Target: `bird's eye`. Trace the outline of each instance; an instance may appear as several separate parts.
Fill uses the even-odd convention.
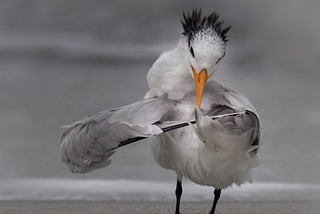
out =
[[[221,57],[217,60],[216,64],[220,63],[218,62],[224,57]]]
[[[218,64],[220,60],[224,57],[226,53],[224,52],[223,56],[218,59],[216,63],[217,64]]]
[[[195,57],[193,48],[191,47],[190,46],[190,51],[192,56]]]

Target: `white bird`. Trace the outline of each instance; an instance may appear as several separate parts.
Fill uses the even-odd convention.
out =
[[[62,159],[73,173],[83,173],[105,167],[111,163],[110,158],[117,148],[144,138],[148,138],[154,159],[161,167],[175,171],[177,177],[175,214],[180,214],[180,200],[182,193],[182,183],[183,176],[197,184],[215,187],[214,199],[210,214],[214,213],[222,189],[252,181],[251,170],[259,165],[257,155],[261,142],[261,131],[259,119],[256,110],[245,96],[227,87],[215,80],[214,74],[226,52],[227,33],[230,27],[223,29],[217,13],[202,17],[201,10],[193,10],[191,14],[183,14],[183,35],[176,48],[163,54],[158,58],[149,71],[147,77],[150,90],[145,96],[144,100],[116,109],[103,111],[67,126],[61,137],[60,150]]]

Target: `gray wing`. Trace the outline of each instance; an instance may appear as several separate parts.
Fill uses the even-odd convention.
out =
[[[140,101],[127,106],[111,110],[103,111],[91,116],[89,116],[68,126],[66,126],[60,140],[60,151],[62,159],[67,165],[70,171],[74,173],[82,173],[105,167],[112,162],[107,158],[114,154],[114,150],[123,142],[125,142],[131,139],[139,139],[156,135],[161,134],[162,132],[161,128],[154,124],[158,121],[169,111],[174,107],[174,103],[163,97],[159,97]]]
[[[234,109],[230,106],[213,104],[210,110],[204,114],[211,118],[215,118],[215,116],[220,115],[227,115],[223,117],[219,117],[215,119],[215,125],[222,127],[228,133],[236,135],[244,135],[246,139],[245,140],[245,148],[251,148],[253,149],[249,152],[254,151],[254,153],[258,152],[259,148],[261,144],[261,128],[260,121],[258,115],[254,112],[250,110],[244,110],[244,112],[240,112],[236,109]]]
[[[201,114],[206,115],[212,118],[218,115],[228,114],[241,113],[240,115],[232,115],[219,118],[215,119],[215,124],[220,126],[224,128],[229,134],[243,135],[243,137],[248,139],[243,139],[247,145],[244,145],[248,148],[252,148],[255,147],[254,152],[257,152],[262,142],[261,137],[261,127],[259,117],[256,110],[249,100],[243,95],[221,84],[222,83],[215,82],[215,84],[211,85],[207,88],[207,92],[211,94],[210,98],[211,108]]]

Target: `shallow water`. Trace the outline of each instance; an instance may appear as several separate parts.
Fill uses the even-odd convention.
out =
[[[175,187],[174,183],[151,181],[125,180],[126,179],[110,180],[106,180],[92,179],[88,180],[70,179],[15,179],[13,180],[3,180],[0,185],[1,190],[0,195],[0,201],[6,201],[17,200],[21,201],[28,200],[82,200],[105,201],[115,200],[153,201],[175,201],[174,191]],[[315,201],[320,200],[320,185],[316,185],[296,183],[286,184],[288,183],[267,183],[259,182],[251,185],[243,185],[241,188],[236,186],[222,191],[223,201],[310,201]],[[183,201],[212,201],[213,188],[200,186],[187,181],[183,183]]]

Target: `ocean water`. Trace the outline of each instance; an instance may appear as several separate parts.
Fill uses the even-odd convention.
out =
[[[4,180],[1,183],[0,200],[6,201],[15,200],[83,200],[103,201],[107,200],[124,201],[128,201],[132,200],[137,201],[175,201],[175,196],[174,191],[176,186],[172,183],[155,181],[127,180],[123,179],[117,180],[105,180],[93,179],[89,180],[65,179],[54,179],[26,179]],[[227,201],[315,201],[320,200],[320,185],[313,184],[285,183],[267,183],[259,182],[252,185],[245,185],[241,187],[232,187],[222,191],[222,200]],[[183,201],[211,201],[213,197],[213,188],[203,187],[187,181],[183,185]]]
[[[246,184],[241,189],[236,187],[223,193],[228,200],[270,200],[319,199],[320,171],[320,98],[320,65],[319,61],[320,49],[319,2],[310,0],[302,2],[289,0],[261,2],[252,0],[245,3],[238,3],[231,1],[219,1],[212,3],[197,1],[177,1],[173,4],[156,1],[152,4],[140,0],[148,9],[142,10],[129,3],[124,6],[114,1],[89,3],[84,1],[34,1],[27,2],[17,0],[0,2],[0,165],[0,200],[79,199],[102,200],[106,199],[131,200],[137,196],[142,200],[174,200],[175,174],[160,167],[154,162],[146,142],[142,141],[121,149],[112,157],[113,163],[107,168],[88,174],[74,175],[69,172],[60,158],[58,146],[62,126],[73,122],[87,115],[103,110],[126,105],[141,99],[148,90],[146,74],[161,52],[174,48],[181,36],[182,29],[180,25],[181,11],[197,6],[205,8],[205,12],[219,11],[228,24],[232,25],[226,56],[216,76],[220,81],[246,95],[256,107],[261,118],[263,131],[263,143],[260,155],[261,165],[253,171],[254,185]],[[184,195],[186,200],[211,200],[212,188],[200,187],[186,181]],[[167,14],[164,18],[163,11]]]

